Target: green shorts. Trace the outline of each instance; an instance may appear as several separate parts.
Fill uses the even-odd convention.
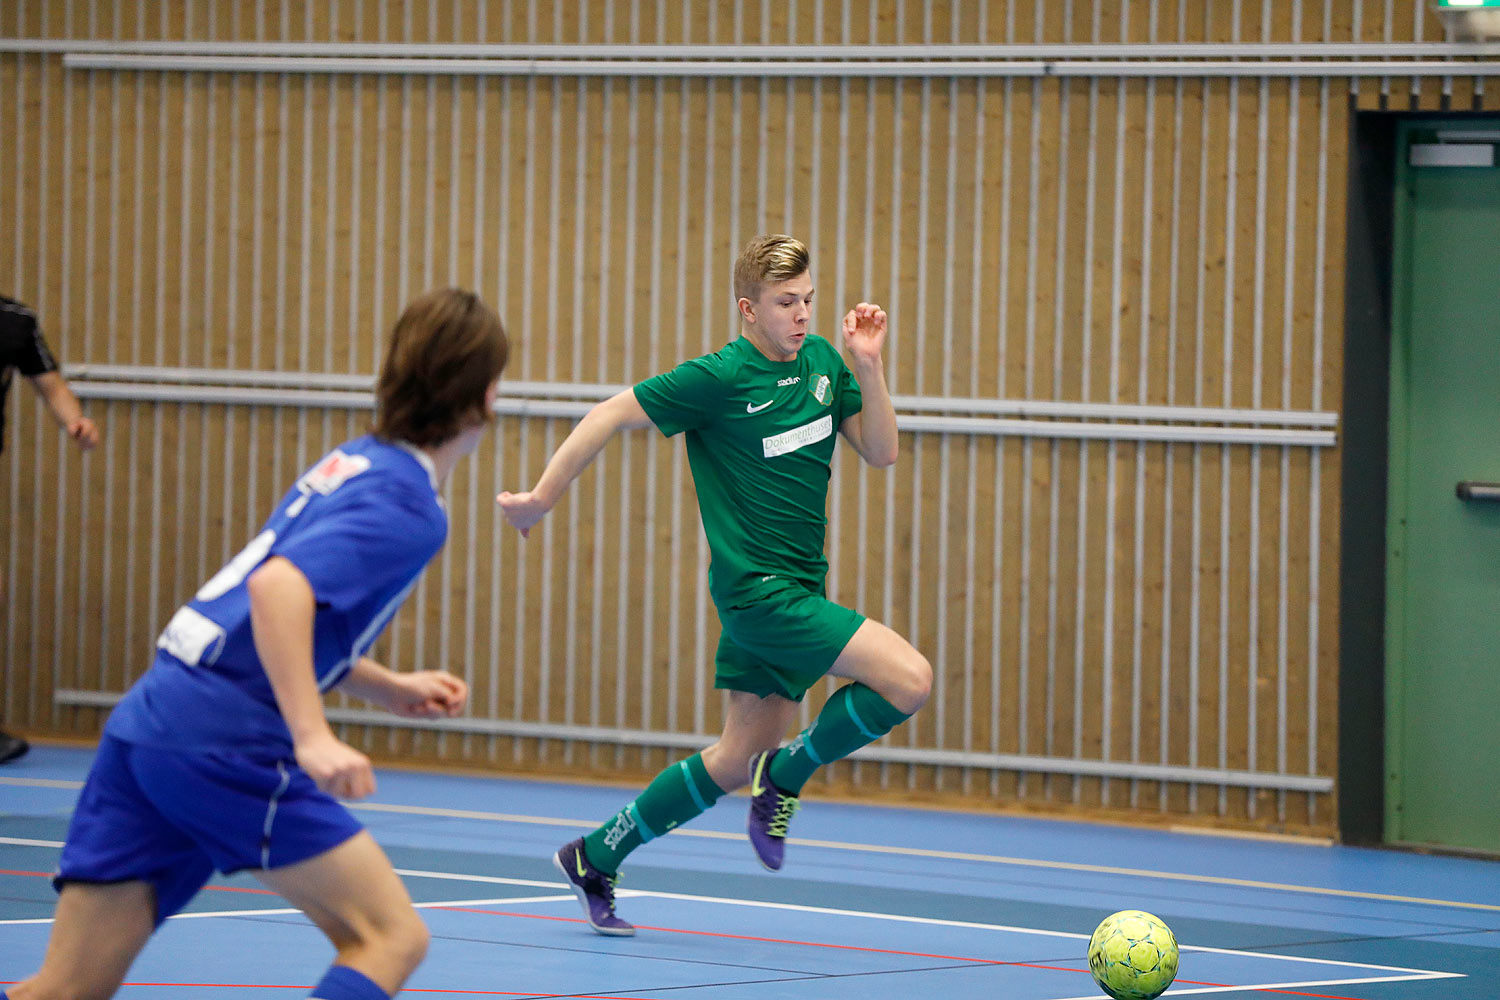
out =
[[[827,673],[866,617],[826,599],[821,587],[815,590],[802,583],[778,575],[737,596],[729,606],[717,608],[723,629],[715,658],[715,688],[749,692],[762,697],[772,694],[800,702],[807,690]]]

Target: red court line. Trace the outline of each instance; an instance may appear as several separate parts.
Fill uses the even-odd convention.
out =
[[[608,995],[571,993],[563,994],[549,994],[532,991],[524,992],[465,990],[415,989],[403,988],[402,993],[425,993],[445,995],[491,995],[506,996],[579,998],[577,1000],[652,1000],[654,998],[634,997],[619,997]]]
[[[551,994],[528,991],[465,990],[406,987],[401,992],[443,995],[470,995],[532,997],[566,997],[581,1000],[653,1000],[645,997],[617,997],[608,995],[571,993],[565,994]],[[241,988],[307,990],[313,989],[308,985],[263,984],[126,982],[121,987],[152,987]],[[1316,998],[1320,1000],[1356,1000],[1356,998],[1282,990],[1239,987],[1256,991]],[[1080,971],[1055,967],[973,960],[997,965],[1016,966],[1074,972]],[[1177,980],[1184,984],[1228,987],[1230,985],[1186,980]],[[0,986],[16,985],[18,981],[0,981]],[[912,954],[899,951],[895,954]]]
[[[1024,966],[1024,963],[898,950],[821,942],[801,941],[687,929],[637,925],[640,929],[660,932],[725,939],[856,951],[870,953],[1009,966]],[[427,907],[434,909],[575,923],[585,923],[581,918],[528,914],[477,908],[457,907]],[[1079,972],[1088,970],[1061,969],[1061,971]],[[1047,966],[1034,966],[1038,968],[1054,968]]]
[[[687,929],[638,925],[639,929],[670,933],[726,939],[854,951],[877,954],[925,958],[1004,967],[1011,967],[1086,974],[1088,970],[1015,961],[1007,961],[840,944],[825,942],[803,941]],[[1177,979],[1178,984],[1241,989],[1262,992],[1316,998],[1320,1000],[1359,1000],[1357,998],[1265,988],[1248,987],[1214,982]],[[428,907],[434,909],[584,924],[584,919],[463,907]]]
[[[821,942],[803,941],[687,929],[640,925],[640,929],[668,933],[859,952],[931,959],[1082,974],[1089,970],[1021,962],[1007,961]],[[1359,1000],[1357,998],[1266,988],[1246,987],[1214,982],[1177,979],[1179,984],[1244,989],[1259,992],[1315,998],[1319,1000]],[[439,906],[430,909],[583,924],[582,918],[519,913],[478,908]],[[408,988],[403,992],[503,996],[582,996],[578,994],[543,994],[531,992],[437,990]],[[307,989],[312,987],[241,984],[154,983],[127,983],[128,986],[180,986]],[[207,886],[210,891],[276,895],[271,890],[221,886]],[[6,870],[0,870],[0,874],[50,877],[49,873]],[[587,1000],[644,1000],[644,998],[613,998],[589,995]]]

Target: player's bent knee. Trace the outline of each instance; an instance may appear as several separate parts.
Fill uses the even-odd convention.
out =
[[[931,664],[920,652],[910,648],[906,654],[893,663],[877,690],[893,707],[907,715],[915,714],[927,701],[931,691],[933,676]]]
[[[921,709],[930,695],[933,679],[931,663],[920,652],[909,648],[902,656],[887,661],[876,675],[864,681],[872,689],[903,714],[912,715]]]
[[[431,934],[426,924],[414,910],[410,910],[409,915],[402,920],[398,928],[394,929],[393,939],[389,944],[392,954],[398,955],[407,977],[417,969],[426,957],[429,948]]]
[[[379,956],[379,961],[388,973],[394,973],[403,981],[413,973],[426,957],[430,941],[430,931],[415,909],[408,906],[403,911],[377,917],[372,924],[356,932],[354,940],[340,949],[340,954],[358,966],[355,956],[362,954]]]
[[[903,674],[899,701],[892,701],[893,705],[908,714],[913,714],[922,708],[930,696],[933,680],[933,671],[930,661],[919,652],[913,650],[911,655],[903,665]]]

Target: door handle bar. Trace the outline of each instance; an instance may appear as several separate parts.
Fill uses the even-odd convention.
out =
[[[1500,483],[1475,481],[1461,481],[1456,484],[1455,493],[1458,499],[1465,501],[1500,501]]]

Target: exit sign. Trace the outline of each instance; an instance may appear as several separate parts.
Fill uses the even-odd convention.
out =
[[[1481,8],[1500,8],[1500,0],[1436,0],[1435,6],[1440,10],[1463,10]]]

